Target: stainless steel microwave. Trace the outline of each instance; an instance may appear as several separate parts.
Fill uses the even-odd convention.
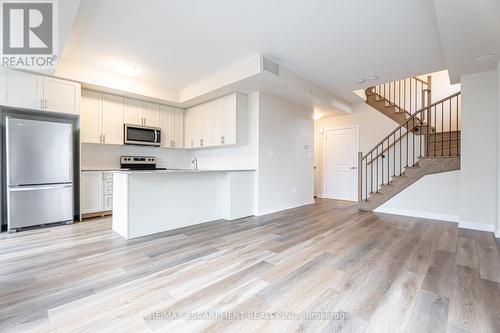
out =
[[[152,146],[161,147],[161,129],[159,128],[142,126],[138,125],[128,124],[124,124],[124,144],[131,145],[139,145]]]

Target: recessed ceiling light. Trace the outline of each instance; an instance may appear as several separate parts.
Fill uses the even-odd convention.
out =
[[[123,63],[119,63],[115,65],[115,67],[116,71],[123,75],[128,76],[134,76],[140,73],[140,69],[135,66]]]
[[[378,76],[374,75],[369,78],[372,82],[373,81],[378,79]]]
[[[363,84],[366,80],[365,79],[362,79],[355,82],[358,84]]]
[[[493,54],[485,54],[478,56],[476,59],[476,61],[480,62],[488,60],[492,58],[493,56]]]

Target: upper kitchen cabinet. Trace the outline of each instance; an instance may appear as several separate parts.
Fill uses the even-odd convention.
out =
[[[73,114],[79,114],[81,90],[80,84],[75,82],[24,72],[6,69],[0,69],[1,77],[0,81],[1,85],[0,100],[3,105],[15,107]]]
[[[197,148],[229,145],[244,144],[247,140],[247,98],[245,95],[234,93],[186,110],[185,121],[185,148]]]
[[[143,102],[138,100],[126,98],[124,100],[124,123],[143,126],[144,125],[143,108]]]
[[[92,91],[82,90],[81,103],[80,128],[80,140],[84,143],[102,143],[102,129],[101,125],[102,119],[102,94]]]
[[[143,106],[143,110],[144,126],[161,128],[161,122],[160,105],[152,103],[144,102]]]
[[[161,127],[161,122],[160,105],[153,103],[145,102],[138,100],[126,98],[124,100],[124,120],[126,124],[130,124],[142,126],[155,127]]]
[[[43,109],[48,111],[78,114],[80,113],[80,106],[81,86],[79,83],[50,77],[44,77],[44,100]]]
[[[80,138],[82,143],[115,144],[123,144],[123,97],[98,93],[98,92],[83,90],[82,94],[80,124],[81,132]]]
[[[44,92],[43,86],[44,82],[43,76],[24,72],[2,69],[5,77],[5,85],[1,87],[4,91],[5,97],[5,105],[15,107],[34,109],[43,109],[44,99],[43,91]]]
[[[103,143],[108,144],[115,144],[119,145],[124,143],[123,135],[124,104],[124,98],[119,96],[104,94],[102,96],[102,125]]]
[[[162,147],[171,148],[183,148],[184,146],[183,137],[184,139],[184,110],[162,105],[160,109],[162,120]]]
[[[6,71],[2,70],[0,70],[0,105],[5,105],[6,101],[6,75],[7,77]]]

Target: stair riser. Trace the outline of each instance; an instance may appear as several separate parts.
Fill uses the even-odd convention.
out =
[[[459,156],[460,154],[460,147],[453,147],[455,148],[430,149],[427,152],[426,156],[430,157],[449,156]]]
[[[429,134],[429,141],[434,141],[449,140],[449,139],[453,140],[460,139],[461,135],[461,133],[460,131],[456,132],[457,131],[453,131],[449,132],[445,132],[439,133],[441,132]]]
[[[430,142],[426,146],[430,149],[434,149],[449,148],[451,145],[452,149],[454,147],[459,147],[461,146],[461,142],[460,138],[459,140],[454,139],[456,140],[446,140],[442,141]]]

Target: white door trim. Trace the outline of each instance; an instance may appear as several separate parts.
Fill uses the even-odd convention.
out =
[[[328,192],[327,189],[328,180],[327,177],[328,172],[327,167],[327,132],[332,131],[346,129],[356,129],[356,140],[355,147],[357,148],[356,157],[357,160],[357,154],[360,150],[359,145],[359,125],[349,125],[347,126],[341,126],[337,127],[323,128],[323,166],[323,189],[324,197],[326,197]],[[358,198],[358,177],[356,177],[355,182],[355,188],[354,195],[352,201],[357,202]],[[356,162],[356,171],[358,167]]]

